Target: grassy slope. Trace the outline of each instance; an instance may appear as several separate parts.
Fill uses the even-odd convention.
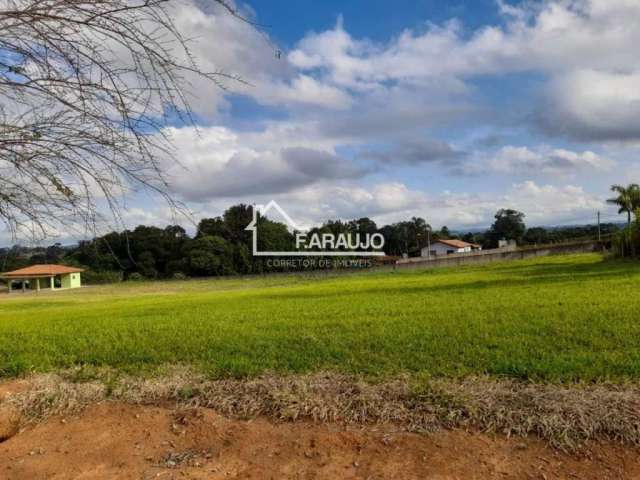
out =
[[[453,376],[482,373],[548,380],[621,380],[640,377],[640,264],[603,261],[599,255],[575,255],[456,269],[367,274],[317,279],[287,276],[260,279],[172,282],[95,288],[20,298],[20,294],[0,299],[0,375],[14,375],[28,369],[47,370],[80,364],[106,365],[131,371],[173,362],[193,363],[217,375],[246,375],[268,370],[302,372],[326,369],[377,376],[404,372]]]

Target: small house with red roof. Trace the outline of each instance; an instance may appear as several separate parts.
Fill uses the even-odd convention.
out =
[[[84,270],[79,268],[60,265],[34,265],[13,271],[0,274],[0,278],[6,281],[8,285],[9,293],[16,287],[24,291],[28,289],[38,291],[42,289],[49,289],[53,290],[79,288],[81,285],[81,274]]]

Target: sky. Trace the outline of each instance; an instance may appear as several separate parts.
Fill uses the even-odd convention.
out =
[[[176,146],[176,156],[164,159],[172,194],[189,206],[195,218],[217,216],[235,203],[265,204],[273,198],[300,224],[369,216],[382,225],[419,215],[435,228],[476,229],[489,226],[498,208],[515,208],[525,213],[528,226],[594,223],[599,209],[605,221],[624,221],[606,201],[611,184],[640,181],[640,56],[640,3],[636,0],[424,0],[368,1],[257,0],[234,4],[242,15],[263,26],[255,28],[204,0],[184,0],[173,15],[178,28],[193,40],[192,50],[202,69],[238,75],[244,82],[227,81],[225,91],[195,78],[192,98],[198,126],[176,124],[168,129]],[[180,223],[159,200],[138,193],[129,199],[123,216],[128,225]]]

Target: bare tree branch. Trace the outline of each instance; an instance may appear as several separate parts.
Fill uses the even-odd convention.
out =
[[[54,226],[77,223],[79,219],[88,226],[94,225],[101,209],[106,207],[119,219],[123,195],[142,188],[158,193],[174,208],[181,207],[170,195],[161,158],[171,158],[173,150],[165,128],[172,119],[193,124],[189,79],[204,78],[222,89],[225,81],[241,79],[220,71],[206,72],[201,70],[189,49],[189,43],[173,23],[171,12],[178,0],[0,0],[0,218],[12,233],[27,230],[34,236],[45,235]],[[245,21],[226,0],[211,0],[230,13]]]

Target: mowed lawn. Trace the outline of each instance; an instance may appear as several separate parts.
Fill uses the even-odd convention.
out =
[[[627,380],[640,378],[640,264],[606,260],[594,253],[453,269],[405,271],[310,277],[287,275],[258,278],[146,283],[84,288],[80,291],[0,295],[0,376],[14,376],[30,371],[45,371],[81,365],[113,367],[128,372],[148,371],[170,363],[190,364],[217,377],[253,375],[266,371],[297,372],[331,370],[377,377],[400,374],[460,376],[482,374],[553,381]]]

